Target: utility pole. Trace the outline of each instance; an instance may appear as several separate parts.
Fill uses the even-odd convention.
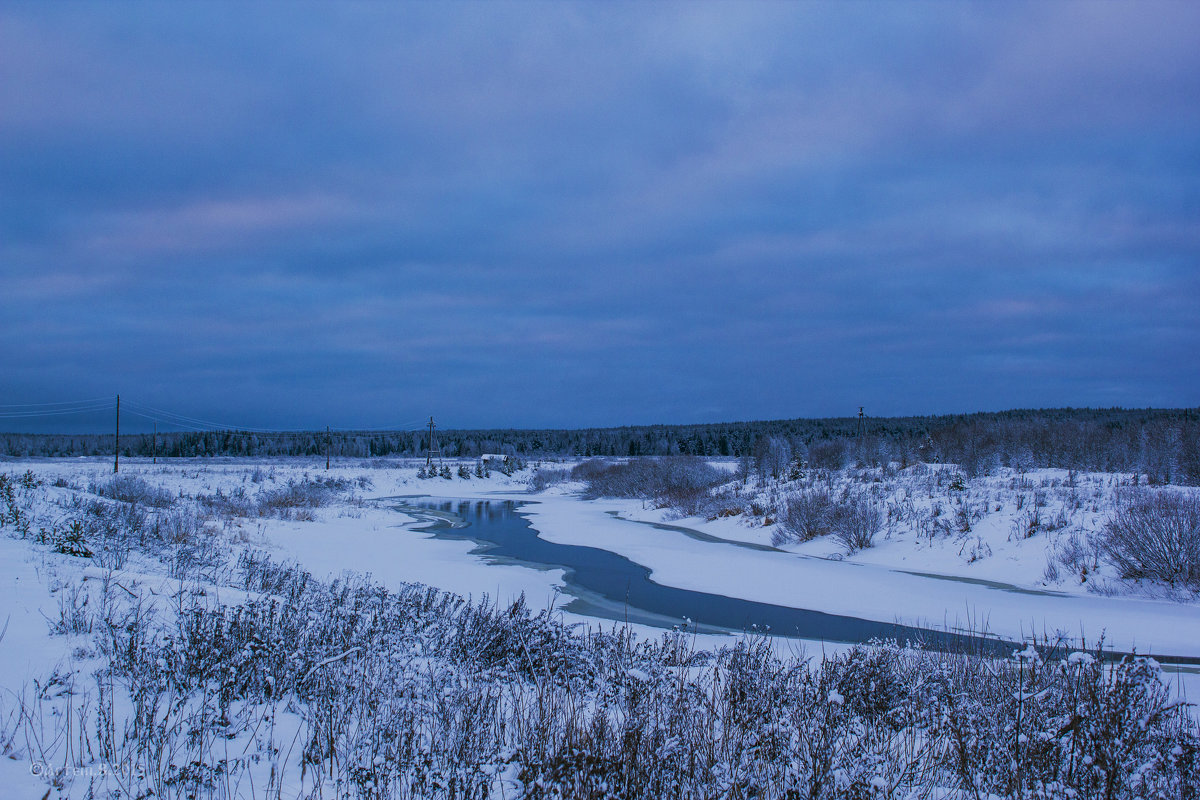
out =
[[[860,406],[858,417],[857,442],[859,454],[859,458],[860,466],[865,460],[865,443],[863,439],[865,433],[864,410],[863,406]]]
[[[328,471],[330,468],[330,445],[331,441],[330,436],[330,428],[331,427],[327,426],[327,433],[325,445],[326,457],[326,464],[325,469]]]
[[[114,447],[114,473],[117,473],[119,469],[119,407],[120,397],[119,399],[119,392],[116,396],[116,407]]]
[[[154,421],[153,436],[153,446],[152,451],[153,457],[152,463],[157,464],[157,420]]]
[[[431,416],[428,424],[429,432],[429,448],[427,454],[426,468],[430,467],[432,464],[432,460],[435,450],[435,444],[434,433],[435,425],[433,417]],[[439,464],[441,460],[440,449],[438,450]]]

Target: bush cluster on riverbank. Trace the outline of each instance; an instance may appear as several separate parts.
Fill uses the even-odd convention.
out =
[[[841,557],[876,545],[881,540],[909,540],[922,547],[953,547],[966,565],[989,558],[1002,547],[1010,558],[1023,540],[1044,541],[1045,560],[1020,581],[1053,585],[1067,583],[1103,594],[1131,593],[1193,601],[1200,590],[1200,493],[1188,487],[1146,486],[1144,477],[1134,474],[1031,473],[1004,471],[997,475],[969,477],[957,464],[830,470],[795,461],[773,470],[761,470],[753,459],[731,474],[693,457],[611,463],[595,459],[582,462],[569,471],[545,470],[530,484],[535,490],[569,478],[585,483],[585,497],[636,497],[679,517],[739,517],[748,528],[772,526],[762,542],[785,547],[824,538],[838,543]]]

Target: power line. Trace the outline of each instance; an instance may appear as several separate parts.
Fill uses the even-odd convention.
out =
[[[67,401],[61,401],[42,403],[6,404],[0,404],[0,408],[35,408],[51,406],[79,405],[103,402],[107,404],[111,404],[111,398],[107,397],[99,397],[90,399]]]
[[[334,426],[331,431],[340,432],[407,431],[409,432],[423,429],[425,426],[423,419],[416,419],[390,426],[368,427],[352,427],[344,428]]]
[[[149,421],[181,429],[185,432],[206,433],[217,432],[244,436],[287,437],[318,435],[316,430],[266,428],[234,425],[175,412],[126,399],[124,412]],[[106,412],[114,408],[113,398],[96,398],[89,400],[0,405],[0,420],[32,420],[62,416]],[[327,426],[327,433],[351,434],[380,432],[411,433],[424,429],[423,420],[416,419],[389,426],[365,427],[341,427]]]
[[[223,435],[250,436],[259,436],[266,438],[299,437],[307,436],[311,437],[323,435],[318,429],[306,430],[301,429],[268,431],[213,427],[184,423],[136,411],[127,410],[123,413],[131,414],[147,420],[166,423],[190,433],[219,433]],[[342,434],[359,432],[368,433],[373,431],[380,432],[411,433],[423,430],[420,428],[341,429],[337,428],[331,428],[330,432]],[[131,404],[126,400],[126,406]]]
[[[280,437],[316,436],[320,433],[315,430],[278,430],[272,431],[254,430],[197,425],[163,418],[135,411],[126,411],[126,413],[132,414],[147,420],[166,423],[175,427],[184,429],[183,432],[194,433],[218,433],[224,435],[249,436],[260,436],[265,438]]]
[[[164,422],[174,427],[183,428],[185,432],[209,432],[213,430],[212,428],[191,425],[164,419],[154,416],[127,409],[126,413],[148,420],[156,422]]]
[[[215,429],[238,430],[259,433],[288,433],[295,432],[295,430],[260,428],[230,425],[225,423],[179,414],[150,406],[143,403],[131,403],[127,405],[133,405],[140,409],[154,413],[166,418],[171,418],[189,424],[205,426]]]
[[[30,419],[79,414],[93,413],[110,410],[113,406],[111,402],[106,404],[87,407],[41,411],[0,412],[0,419]]]
[[[181,414],[157,408],[141,403],[132,402],[127,400],[126,405],[141,409],[144,418],[173,423],[181,427],[191,427],[197,430],[218,430],[275,435],[304,434],[313,432],[300,429],[275,429],[233,425]],[[405,431],[410,432],[422,428],[421,420],[411,420],[399,425],[383,427],[341,427],[327,426],[329,431],[337,432]]]

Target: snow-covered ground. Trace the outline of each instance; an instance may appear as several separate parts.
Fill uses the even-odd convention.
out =
[[[1102,633],[1114,649],[1200,658],[1200,605],[1194,602],[1095,593],[1088,588],[1116,583],[1101,560],[1088,575],[1046,580],[1046,566],[1063,540],[1085,536],[1101,524],[1118,476],[1070,475],[1052,470],[972,481],[959,504],[970,507],[969,532],[928,535],[930,509],[949,521],[955,500],[928,478],[893,489],[890,505],[908,507],[907,519],[890,522],[873,547],[848,556],[830,536],[767,550],[778,527],[750,514],[713,519],[681,518],[638,499],[580,500],[576,484],[561,484],[533,495],[527,491],[528,472],[507,476],[495,470],[487,478],[416,478],[416,465],[378,467],[358,462],[336,463],[329,473],[313,462],[281,461],[258,464],[235,460],[222,463],[202,461],[155,465],[126,462],[122,475],[136,475],[176,496],[250,493],[307,477],[363,478],[358,500],[409,495],[454,499],[527,500],[522,509],[542,537],[554,542],[605,548],[651,569],[653,580],[665,585],[780,605],[920,626],[970,628],[1014,639],[1057,634],[1094,643]],[[236,546],[271,550],[277,560],[297,562],[320,578],[350,571],[367,574],[385,585],[417,581],[474,598],[486,595],[505,604],[523,593],[532,608],[562,606],[563,571],[498,562],[476,553],[472,542],[439,538],[412,530],[417,521],[381,503],[356,502],[315,509],[302,519],[227,519],[223,524]],[[106,463],[86,460],[47,460],[4,467],[15,476],[29,468],[51,485],[56,481],[80,487],[110,478]],[[1036,507],[1043,519],[1061,518],[1059,527],[1026,538],[1029,510]],[[46,486],[47,498],[65,502],[74,489]],[[708,540],[669,528],[684,527],[706,535]]]
[[[955,514],[946,497],[923,478],[892,487],[887,501],[899,509],[873,548],[848,555],[827,539],[771,548],[775,526],[752,514],[705,519],[677,517],[640,500],[580,499],[577,485],[563,483],[533,495],[527,491],[528,474],[417,479],[415,464],[342,462],[328,472],[312,461],[236,461],[124,462],[121,471],[190,504],[204,498],[246,497],[308,478],[339,478],[354,484],[353,497],[315,508],[252,518],[215,514],[208,524],[220,527],[221,557],[229,560],[242,550],[266,550],[278,562],[296,562],[319,578],[359,572],[390,588],[415,581],[477,599],[485,595],[505,605],[523,594],[531,608],[562,607],[570,588],[562,570],[494,562],[467,541],[442,538],[417,530],[421,522],[376,499],[407,496],[528,501],[522,508],[541,537],[554,542],[604,548],[651,569],[653,581],[675,587],[886,622],[980,630],[1014,639],[1063,635],[1094,644],[1103,633],[1107,646],[1147,654],[1200,658],[1200,607],[1194,602],[1095,593],[1087,585],[1115,578],[1094,560],[1089,574],[1049,581],[1046,568],[1066,537],[1083,535],[1101,525],[1119,476],[1070,476],[1052,471],[974,481],[957,501],[971,530],[930,534],[931,520]],[[12,716],[43,701],[69,716],[72,679],[86,680],[97,658],[89,636],[62,629],[82,583],[114,582],[120,592],[163,600],[182,590],[184,581],[168,577],[162,564],[134,555],[119,567],[56,552],[36,539],[67,516],[72,504],[112,477],[108,463],[84,459],[5,462],[0,469],[16,483],[27,470],[39,480],[38,488],[17,488],[16,502],[25,514],[23,536],[11,519],[0,535],[0,686],[0,747],[25,754],[22,762],[0,757],[0,782],[20,796],[40,796],[46,784],[29,769],[42,749],[69,763],[71,742],[4,742],[5,733],[20,728]],[[1187,697],[1200,695],[1194,671],[1175,672],[1176,690]],[[806,645],[809,653],[844,651],[845,645],[780,641],[783,651]],[[1058,522],[1027,537],[1030,509]],[[234,602],[245,594],[213,583],[213,601]],[[560,612],[567,619],[610,628],[612,623]],[[700,636],[696,646],[716,645],[728,637]]]
[[[415,465],[338,463],[326,474],[322,464],[301,461],[251,462],[234,460],[164,464],[124,463],[121,475],[136,475],[172,494],[188,497],[252,492],[308,477],[363,478],[356,502],[316,509],[298,519],[226,519],[223,526],[240,547],[268,547],[281,560],[294,560],[320,577],[348,570],[369,574],[382,583],[421,582],[476,598],[485,593],[504,603],[523,593],[534,608],[555,603],[564,582],[561,570],[495,563],[472,553],[473,544],[412,532],[416,521],[380,503],[361,502],[380,497],[415,495],[453,499],[518,499],[540,535],[552,541],[606,548],[652,569],[654,580],[671,586],[885,621],[986,624],[992,633],[1008,636],[1061,632],[1094,640],[1104,630],[1114,648],[1200,656],[1200,603],[1114,594],[1113,571],[1097,558],[1083,581],[1060,566],[1057,582],[1047,580],[1046,567],[1064,540],[1084,538],[1103,523],[1118,476],[1075,475],[1053,470],[976,480],[956,496],[933,486],[931,478],[893,489],[888,505],[909,507],[905,519],[889,522],[873,547],[848,555],[831,536],[767,550],[778,527],[750,514],[711,519],[681,518],[644,501],[620,499],[580,500],[576,484],[560,484],[540,493],[528,493],[526,471],[507,476],[494,470],[487,478],[415,478]],[[46,499],[65,503],[77,490],[49,485],[58,481],[80,489],[111,477],[106,462],[79,459],[7,463],[3,469],[15,477],[29,468],[46,482]],[[965,496],[970,530],[928,534],[933,513],[951,523],[954,499]],[[1031,537],[1013,534],[1027,529],[1030,510],[1036,507],[1042,519],[1060,522]],[[686,527],[719,541],[707,541],[665,527]],[[658,527],[631,522],[666,523]]]

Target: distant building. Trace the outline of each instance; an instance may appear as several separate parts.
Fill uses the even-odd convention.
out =
[[[507,463],[509,456],[500,454],[495,454],[485,453],[480,456],[480,460],[486,464],[491,463],[497,463],[502,464]]]

